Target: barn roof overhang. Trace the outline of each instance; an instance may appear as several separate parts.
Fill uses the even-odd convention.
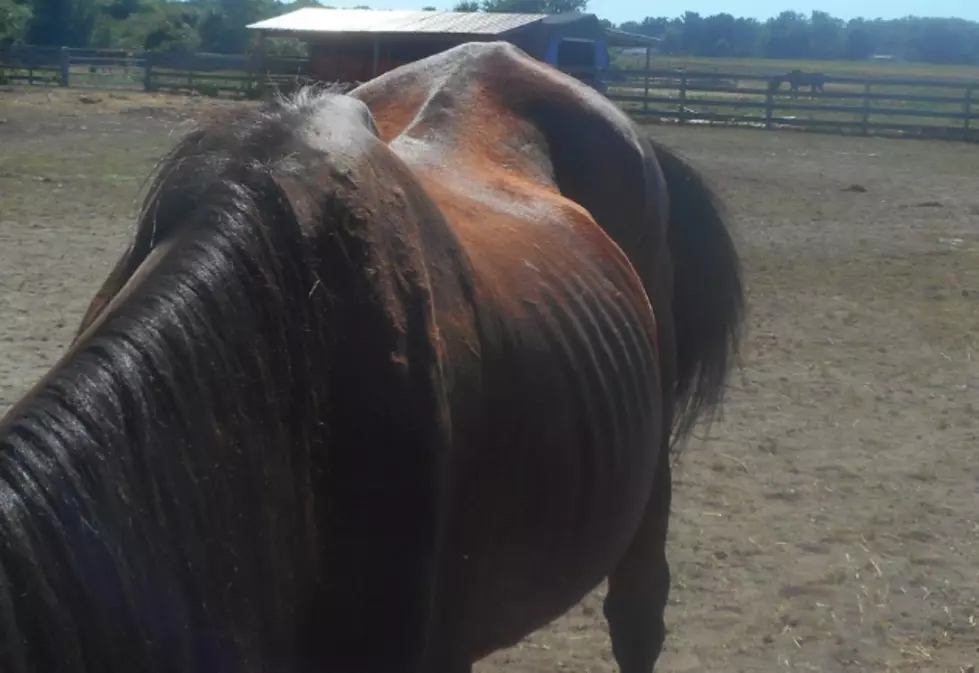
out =
[[[504,35],[547,18],[547,14],[527,14],[435,11],[427,10],[357,10],[314,8],[304,8],[251,24],[246,27],[267,36],[298,37],[305,39],[322,39],[332,37],[361,35],[382,36],[412,36],[488,39]]]
[[[661,42],[661,38],[647,36],[611,28],[605,28],[606,42],[609,47],[623,48],[638,47],[655,47]]]
[[[379,39],[411,39],[459,41],[475,41],[499,38],[536,24],[556,25],[578,21],[597,21],[592,14],[573,13],[556,15],[478,12],[458,12],[423,10],[392,10],[334,9],[307,7],[251,24],[246,27],[268,37],[291,37],[309,41],[330,41],[359,36],[370,36]],[[659,43],[660,39],[609,28],[603,28],[608,47],[652,47]]]

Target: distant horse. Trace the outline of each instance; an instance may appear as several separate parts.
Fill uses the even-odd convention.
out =
[[[773,92],[777,91],[783,82],[788,82],[792,93],[798,93],[800,87],[806,86],[810,87],[810,95],[815,94],[816,90],[821,93],[824,91],[825,77],[822,73],[806,73],[800,70],[796,69],[783,76],[777,76],[772,78],[769,82],[769,91]]]
[[[743,300],[737,253],[714,198],[699,175],[671,151],[653,143],[603,96],[504,43],[466,44],[390,72],[344,96],[309,89],[265,107],[228,110],[182,139],[163,163],[145,202],[133,242],[93,300],[69,352],[0,422],[0,669],[7,673],[315,671],[457,673],[551,621],[609,577],[606,605],[614,653],[623,673],[650,673],[663,642],[669,574],[665,551],[671,489],[669,447],[721,400],[730,359],[737,345]]]

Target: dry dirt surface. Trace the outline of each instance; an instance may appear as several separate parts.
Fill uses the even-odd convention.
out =
[[[726,414],[705,439],[692,442],[679,459],[670,554],[674,571],[668,642],[659,671],[886,671],[972,673],[979,660],[979,454],[977,450],[977,336],[979,332],[979,150],[973,145],[721,129],[653,127],[650,134],[683,152],[706,172],[730,207],[744,259],[751,305],[742,369],[734,374]],[[84,100],[77,91],[38,92],[0,90],[0,411],[15,400],[60,356],[88,301],[125,245],[143,178],[186,121],[196,119],[208,105],[201,100],[97,95]],[[481,672],[614,671],[598,590],[547,629],[477,665]]]

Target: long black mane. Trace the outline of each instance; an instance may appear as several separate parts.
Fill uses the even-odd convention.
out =
[[[0,426],[0,670],[9,673],[104,673],[286,670],[276,664],[301,660],[306,647],[299,625],[316,600],[322,550],[316,524],[322,505],[314,496],[328,446],[326,415],[335,293],[316,290],[317,286],[342,287],[344,263],[320,241],[331,218],[331,192],[322,187],[315,193],[308,181],[323,177],[324,156],[303,141],[303,128],[324,104],[325,96],[307,94],[260,109],[242,108],[223,113],[185,137],[159,167],[135,238],[173,244],[160,264],[91,336],[79,342],[73,355],[28,404]]]

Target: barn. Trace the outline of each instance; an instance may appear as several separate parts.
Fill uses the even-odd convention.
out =
[[[568,72],[596,88],[602,89],[602,73],[609,66],[609,48],[652,48],[654,39],[605,27],[595,15],[583,13],[555,14],[532,14],[401,10],[335,9],[309,7],[249,25],[260,37],[292,37],[308,44],[310,74],[314,79],[333,82],[353,82],[364,81],[403,64],[420,59],[465,42],[505,40],[517,45],[536,58]]]

